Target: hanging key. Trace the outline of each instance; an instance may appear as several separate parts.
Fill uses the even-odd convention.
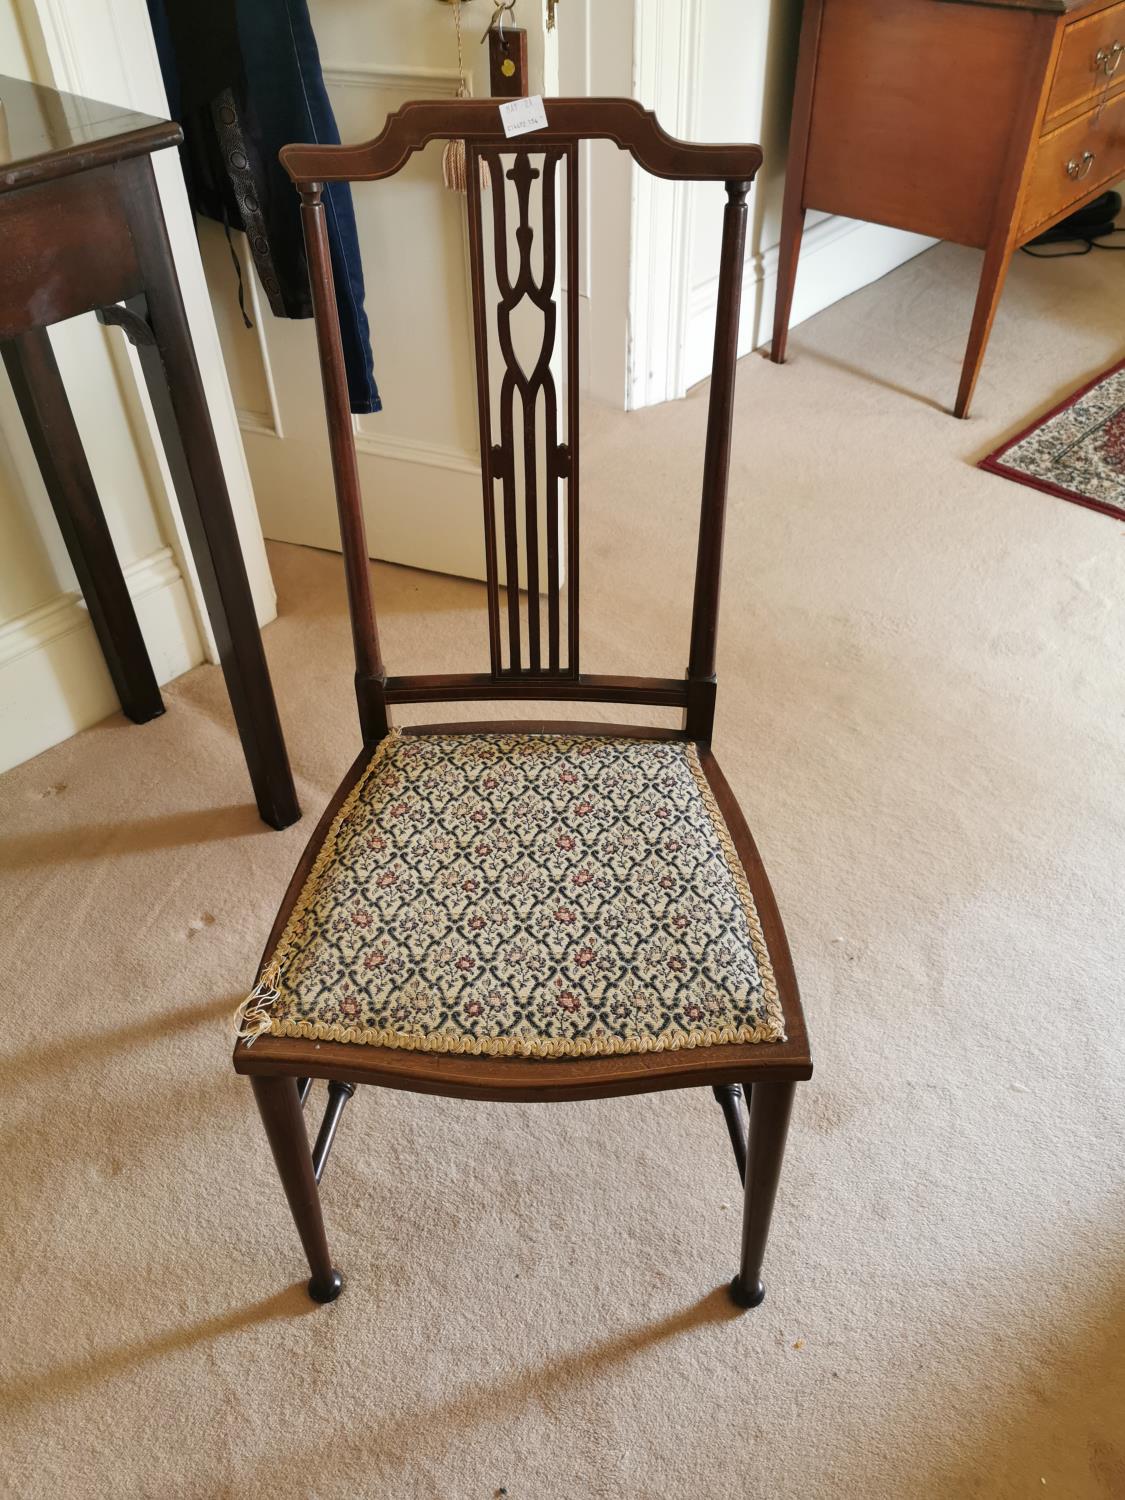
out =
[[[529,92],[526,30],[505,24],[505,18],[514,10],[515,0],[496,0],[496,8],[483,39],[488,42],[490,69],[490,92],[493,97],[510,98],[526,97]]]

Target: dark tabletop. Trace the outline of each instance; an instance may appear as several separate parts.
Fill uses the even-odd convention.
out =
[[[0,75],[0,192],[179,144],[182,132],[177,124],[116,106]]]

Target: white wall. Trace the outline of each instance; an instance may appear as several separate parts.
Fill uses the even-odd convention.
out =
[[[58,326],[50,335],[159,682],[174,678],[214,653],[169,481],[134,355],[118,332],[103,330],[90,314]],[[118,705],[6,378],[0,370],[0,770],[12,766],[115,711]],[[0,71],[159,114],[167,110],[143,0],[0,0]],[[154,158],[162,197],[260,620],[274,618],[275,600],[176,155],[167,151]]]
[[[771,334],[788,130],[801,10],[798,0],[636,0],[635,87],[638,98],[655,109],[668,130],[698,141],[760,141],[766,158],[753,192],[739,351],[744,354],[768,341]],[[639,184],[635,222],[629,405],[637,406],[677,397],[710,372],[723,198],[720,185]],[[881,227],[810,213],[805,231],[792,318],[794,325],[925,249],[933,241]]]

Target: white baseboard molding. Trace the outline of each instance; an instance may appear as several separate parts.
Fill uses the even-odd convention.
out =
[[[864,222],[830,216],[809,227],[804,234],[797,274],[790,328],[795,326],[846,296],[876,280],[936,243],[933,239]],[[780,247],[775,246],[758,255],[748,255],[745,270],[739,339],[740,357],[771,341]],[[689,301],[683,365],[685,390],[711,374],[718,275],[692,289]]]
[[[481,470],[479,454],[463,449],[401,437],[380,435],[360,429],[355,436],[356,452],[405,463],[421,464],[471,476],[479,481]]]
[[[0,771],[9,769],[117,711],[119,704],[81,595],[67,593],[0,625]],[[205,658],[185,582],[168,546],[127,566],[123,569],[158,682],[162,684],[178,677]]]

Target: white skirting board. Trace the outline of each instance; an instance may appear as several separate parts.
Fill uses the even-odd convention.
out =
[[[0,626],[0,771],[7,770],[120,709],[88,613],[78,593],[66,593]],[[165,547],[123,569],[157,679],[163,685],[205,659],[187,590],[170,548]]]
[[[805,229],[798,268],[791,321],[791,328],[881,276],[935,244],[933,239],[868,223],[831,216]],[[770,342],[777,281],[779,249],[775,246],[758,255],[746,257],[739,340],[740,357]],[[718,277],[693,287],[689,297],[682,368],[685,391],[711,374]]]

